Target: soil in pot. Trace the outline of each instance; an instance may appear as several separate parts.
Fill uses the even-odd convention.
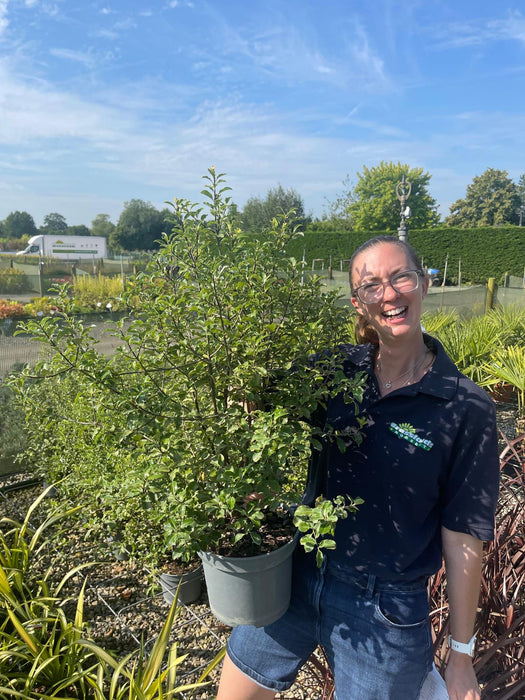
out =
[[[178,590],[178,603],[187,604],[197,601],[200,597],[202,591],[203,571],[200,561],[190,565],[184,565],[179,562],[173,561],[165,564],[159,578],[165,602],[170,606]]]
[[[258,531],[262,539],[258,545],[247,535],[234,545],[231,544],[232,533],[226,530],[220,543],[216,548],[209,548],[215,554],[228,557],[250,557],[268,553],[280,548],[293,539],[296,529],[293,523],[293,516],[289,511],[282,509],[275,511],[270,511],[266,514],[264,523]]]

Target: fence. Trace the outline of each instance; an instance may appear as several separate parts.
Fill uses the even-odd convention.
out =
[[[485,312],[487,296],[487,286],[480,285],[464,287],[430,287],[423,304],[423,311],[433,311],[454,309],[462,316],[467,318],[476,315],[480,315]],[[0,381],[10,372],[28,363],[33,363],[45,357],[45,348],[27,336],[13,336],[18,322],[12,319],[0,320]],[[107,323],[110,319],[116,320],[117,314],[104,314],[96,313],[83,315],[84,322],[91,325],[92,334],[98,341],[97,347],[103,354],[110,354],[119,343],[118,339],[104,332],[108,328]],[[496,304],[507,306],[511,305],[525,307],[525,290],[522,286],[522,279],[512,276],[509,280],[509,287],[498,287],[495,299]],[[342,294],[341,303],[350,305],[350,293],[347,272],[333,271],[330,281],[326,269],[323,273],[325,287],[329,289],[339,289]]]
[[[36,341],[30,335],[14,335],[19,322],[11,319],[0,320],[0,380],[4,379],[10,372],[20,369],[26,364],[33,364],[41,360],[45,360],[51,353],[51,349]],[[86,314],[82,316],[84,323],[90,326],[91,335],[97,340],[96,348],[100,352],[109,356],[120,343],[119,339],[108,333],[108,325],[111,320],[117,320],[117,314],[98,314]]]
[[[27,262],[20,262],[14,258],[3,256],[0,260],[0,271],[9,268],[19,273],[15,279],[0,279],[0,296],[7,296],[13,293],[24,295],[28,297],[46,295],[50,288],[58,284],[71,283],[75,276],[97,276],[101,274],[112,276],[121,276],[124,281],[127,277],[136,273],[137,267],[137,261],[130,258],[109,259],[85,261],[81,264],[64,261],[54,261],[46,259],[41,265]]]

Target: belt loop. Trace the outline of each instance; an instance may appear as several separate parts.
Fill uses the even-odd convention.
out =
[[[376,580],[376,576],[372,574],[371,573],[368,577],[368,579],[367,586],[365,594],[368,599],[372,598],[374,593],[375,586]]]

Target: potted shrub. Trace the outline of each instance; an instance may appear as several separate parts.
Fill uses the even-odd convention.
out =
[[[286,215],[257,236],[246,235],[236,227],[223,179],[212,167],[206,177],[204,208],[179,199],[173,202],[172,232],[163,236],[159,251],[145,272],[139,274],[124,293],[124,302],[131,311],[131,322],[120,321],[115,328],[122,344],[109,359],[96,354],[87,329],[63,319],[59,327],[46,317],[35,323],[42,335],[58,349],[53,371],[78,371],[96,385],[109,388],[104,404],[107,416],[113,411],[127,427],[120,439],[119,450],[126,446],[149,462],[150,486],[157,493],[153,509],[175,560],[190,561],[197,552],[229,557],[223,566],[231,571],[246,554],[261,557],[266,567],[270,551],[293,537],[293,522],[287,503],[298,502],[305,485],[308,455],[324,427],[313,419],[331,394],[344,392],[351,403],[359,397],[360,381],[347,379],[341,370],[342,360],[335,348],[352,336],[349,309],[337,304],[338,292],[324,292],[321,280],[308,274],[300,263],[287,255],[287,245],[298,233]],[[323,504],[299,516],[303,543],[307,548],[335,546],[329,538],[337,516],[342,517],[357,504],[349,499],[343,504]],[[276,605],[273,615],[277,615],[285,603]],[[321,351],[315,363],[311,354]],[[207,565],[209,554],[200,554]],[[67,298],[60,305],[67,310]],[[291,555],[295,542],[286,551]]]

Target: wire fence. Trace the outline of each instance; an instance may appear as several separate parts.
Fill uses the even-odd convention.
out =
[[[0,380],[4,378],[12,371],[46,358],[50,351],[27,335],[14,336],[20,320],[7,318],[0,320]],[[423,303],[423,310],[430,312],[455,309],[461,317],[468,318],[485,313],[487,306],[487,285],[458,287],[448,286],[430,287]],[[104,354],[111,354],[120,341],[108,333],[108,321],[116,320],[117,313],[105,313],[82,314],[83,321],[91,327],[91,333],[97,341],[97,349]],[[518,277],[510,277],[507,282],[509,286],[497,288],[494,300],[495,305],[525,307],[525,290],[522,279]],[[316,271],[322,275],[325,288],[338,290],[341,294],[340,303],[350,305],[350,292],[347,272],[332,271],[332,279],[328,279],[328,270]],[[29,297],[22,295],[13,296],[21,300],[29,301]]]
[[[14,335],[22,322],[21,320],[7,318],[0,321],[0,380],[4,379],[11,372],[22,369],[26,364],[33,365],[39,361],[48,359],[53,353],[51,348],[37,341],[29,334]],[[118,319],[118,313],[96,313],[80,315],[85,325],[90,326],[90,333],[96,341],[96,349],[103,354],[110,355],[121,342],[119,338],[109,333],[112,323]]]

